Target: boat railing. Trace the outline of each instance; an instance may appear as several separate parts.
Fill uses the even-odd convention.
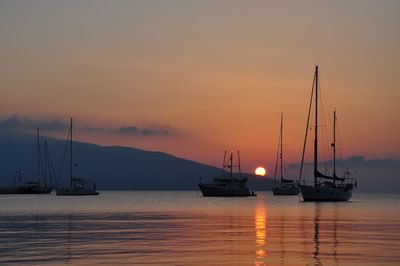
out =
[[[342,178],[340,181],[338,180],[331,182],[336,187],[343,187],[354,186],[355,179],[352,177],[344,177],[346,178]],[[298,180],[296,183],[297,185],[302,186],[314,186],[314,180],[306,180],[304,179],[299,182]],[[324,183],[328,182],[330,181],[326,181],[322,178],[318,178],[320,179],[317,182],[318,187]]]

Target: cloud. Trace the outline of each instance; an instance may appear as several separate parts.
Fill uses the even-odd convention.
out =
[[[80,130],[90,133],[105,133],[119,135],[133,136],[154,137],[161,137],[172,136],[177,135],[177,131],[170,127],[165,125],[161,126],[145,127],[141,127],[132,125],[130,126],[126,126],[117,128],[93,127],[89,126],[81,127]]]
[[[8,117],[0,119],[0,130],[4,132],[22,132],[35,130],[36,128],[40,128],[41,130],[50,131],[55,131],[66,130],[68,124],[58,119],[53,118],[49,119],[41,119],[26,117],[21,117],[17,115],[13,115]]]
[[[34,118],[25,116],[11,115],[11,116],[0,118],[0,131],[3,133],[31,133],[38,128],[43,131],[52,132],[67,131],[69,126],[69,121],[67,120],[56,118]],[[131,136],[154,137],[165,137],[178,135],[177,131],[167,125],[144,127],[133,125],[115,128],[113,127],[99,127],[88,125],[81,126],[78,124],[73,128],[91,134],[101,134],[122,135]]]
[[[170,136],[177,135],[177,133],[174,129],[169,126],[165,125],[161,126],[151,127],[143,127],[131,126],[121,127],[115,130],[114,133],[124,135],[145,136]]]

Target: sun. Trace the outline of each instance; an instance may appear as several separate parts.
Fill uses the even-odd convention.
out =
[[[258,176],[265,176],[266,172],[266,169],[263,167],[259,167],[255,169],[255,174]]]

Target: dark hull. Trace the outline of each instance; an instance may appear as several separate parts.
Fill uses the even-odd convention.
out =
[[[91,196],[98,195],[99,193],[99,192],[92,190],[83,190],[65,189],[59,189],[56,191],[56,195],[59,196]]]
[[[51,193],[52,189],[53,188],[37,188],[33,189],[27,188],[29,189],[24,189],[22,193],[20,194],[47,194]]]
[[[0,194],[21,194],[23,190],[23,187],[2,187],[4,188],[0,188]]]
[[[45,187],[47,188],[41,187],[33,187],[35,188],[27,187],[15,187],[13,188],[0,188],[0,194],[47,194],[51,193],[52,189],[51,187]]]
[[[346,189],[331,187],[317,187],[302,185],[298,186],[300,187],[301,193],[304,201],[329,201],[334,202],[343,201],[347,201],[351,198],[352,194],[352,189]]]
[[[298,187],[275,187],[277,188],[273,188],[273,195],[290,196],[297,195],[301,192],[300,191]]]
[[[233,188],[221,187],[210,184],[199,184],[199,187],[204,197],[239,197],[258,196],[253,192],[249,191],[249,189],[245,187],[243,188]]]

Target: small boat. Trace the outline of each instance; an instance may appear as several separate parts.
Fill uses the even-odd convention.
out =
[[[299,190],[299,189],[293,180],[284,178],[283,175],[283,142],[282,144],[283,137],[282,139],[283,131],[283,114],[282,112],[281,117],[280,133],[278,151],[276,159],[275,169],[274,180],[273,195],[298,195],[300,191]],[[278,166],[278,160],[280,163],[280,182],[278,187],[276,184],[277,170]],[[278,153],[279,155],[279,161],[278,158]]]
[[[51,183],[52,179],[52,175],[54,171],[48,149],[46,139],[44,142],[44,152],[43,157],[41,151],[40,142],[39,129],[37,129],[37,173],[36,177],[30,179],[29,181],[25,182],[22,181],[22,175],[21,171],[17,171],[14,181],[14,186],[0,188],[0,194],[46,194],[51,193],[52,189],[52,185],[47,182]]]
[[[229,164],[226,164],[226,156],[227,152],[225,150],[223,165],[222,169],[222,173],[220,177],[213,178],[213,181],[210,183],[199,183],[199,187],[204,197],[239,197],[256,196],[255,192],[249,190],[247,186],[247,177],[242,177],[240,167],[240,155],[238,150],[238,166],[233,165],[233,153],[230,154]],[[237,176],[234,175],[233,170],[234,167],[238,167],[239,172]],[[224,170],[228,168],[228,171]]]
[[[12,186],[1,186],[0,189],[0,194],[21,194],[24,188],[23,189],[22,182],[21,171],[17,171],[14,177],[13,184]]]
[[[96,195],[100,194],[96,190],[96,184],[93,179],[79,178],[73,176],[73,156],[72,147],[73,141],[72,132],[72,117],[70,123],[70,127],[68,136],[67,143],[69,143],[70,158],[70,168],[69,183],[67,187],[61,188],[57,188],[56,193],[57,196],[77,196],[92,195]]]
[[[334,140],[331,146],[333,147],[333,172],[332,177],[322,173],[318,170],[318,94],[319,90],[318,85],[319,85],[318,76],[318,65],[315,68],[314,78],[310,103],[306,128],[306,133],[304,143],[299,179],[299,186],[304,201],[347,201],[351,198],[354,185],[353,184],[353,180],[348,174],[343,177],[337,177],[336,172],[336,111],[334,111]],[[314,143],[313,149],[314,151],[314,159],[313,163],[314,169],[314,182],[312,185],[301,183],[302,173],[304,162],[304,157],[307,138],[307,134],[309,127],[311,109],[314,96],[315,92],[315,100],[314,104],[315,108]]]
[[[19,186],[13,185],[15,186],[1,186],[0,189],[0,194],[23,194],[24,188],[23,186]]]
[[[21,193],[19,194],[46,194],[51,193],[52,189],[52,187],[50,186],[45,186],[47,187],[42,186],[39,182],[34,181],[30,181],[25,183],[24,184],[23,189]]]
[[[23,187],[21,186],[1,186],[0,189],[0,194],[23,194]]]
[[[47,194],[52,192],[52,186],[48,184],[49,180],[51,184],[51,175],[53,171],[51,160],[48,154],[47,142],[45,139],[44,146],[44,154],[42,157],[42,152],[40,148],[40,142],[39,127],[37,130],[37,174],[36,178],[24,183],[22,193],[20,194]],[[47,179],[50,178],[50,180]]]

